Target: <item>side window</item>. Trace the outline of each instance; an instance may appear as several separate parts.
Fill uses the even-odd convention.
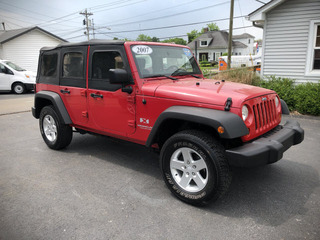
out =
[[[48,54],[43,54],[41,64],[41,68],[40,75],[44,77],[56,77],[57,75],[57,63],[58,57],[57,53],[46,53]]]
[[[61,86],[66,86],[82,88],[86,88],[86,79],[85,74],[86,70],[85,63],[86,63],[85,58],[86,58],[83,52],[75,50],[70,50],[64,52],[62,59],[62,61],[60,83]]]
[[[111,84],[110,83],[110,75],[109,70],[112,69],[123,69],[124,67],[123,61],[121,56],[119,52],[117,51],[109,51],[105,52],[94,52],[92,58],[92,78],[89,82],[89,88],[93,89],[104,90],[114,91],[120,88],[119,85]]]
[[[7,71],[5,66],[1,64],[0,65],[0,73],[2,73],[6,74]]]
[[[72,53],[67,53],[64,55],[63,62],[63,67],[62,76],[65,77],[78,78],[82,78],[84,75],[84,58],[82,53],[74,52],[70,52]]]

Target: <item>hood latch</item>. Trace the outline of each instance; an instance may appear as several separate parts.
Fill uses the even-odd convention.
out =
[[[225,105],[225,109],[223,110],[228,111],[229,111],[232,104],[232,99],[233,98],[229,97],[226,102]]]

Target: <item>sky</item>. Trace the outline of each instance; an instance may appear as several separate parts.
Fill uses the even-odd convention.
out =
[[[83,23],[84,16],[79,13],[86,10],[94,15],[89,16],[94,25],[95,31],[95,37],[90,29],[90,39],[94,38],[99,39],[112,39],[114,38],[135,40],[139,34],[143,34],[163,40],[173,37],[180,37],[187,39],[186,34],[194,29],[199,31],[209,23],[214,22],[219,26],[220,30],[228,30],[229,26],[230,0],[112,0],[93,0],[89,1],[79,0],[53,0],[0,0],[0,23],[4,22],[7,30],[36,26],[38,26],[70,42],[77,42],[87,40]],[[263,6],[262,2],[266,3],[270,0],[235,0],[234,5],[234,27],[233,34],[237,34],[248,33],[254,36],[256,40],[262,38],[262,29],[258,28],[252,26],[252,22],[247,21],[244,17],[258,8]],[[0,30],[4,30],[1,25]]]

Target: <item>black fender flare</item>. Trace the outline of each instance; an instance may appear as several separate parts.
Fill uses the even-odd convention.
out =
[[[49,100],[57,111],[57,113],[61,118],[63,120],[64,124],[72,124],[72,121],[64,104],[61,98],[57,93],[49,91],[40,91],[35,94],[34,105],[32,109],[32,113],[34,117],[38,119],[40,116],[41,109],[45,106],[41,102],[42,98],[43,99]]]
[[[224,133],[218,135],[222,138],[229,139],[237,138],[249,134],[249,131],[242,119],[237,115],[231,112],[227,111],[217,110],[205,108],[185,106],[174,106],[167,109],[160,114],[154,125],[146,142],[146,146],[149,147],[153,144],[159,130],[164,122],[171,119],[184,120],[190,122],[198,123],[209,126],[213,128],[217,131],[218,127],[221,126],[225,129]]]
[[[282,114],[289,115],[290,115],[290,112],[288,107],[286,103],[283,99],[280,99],[281,105]]]

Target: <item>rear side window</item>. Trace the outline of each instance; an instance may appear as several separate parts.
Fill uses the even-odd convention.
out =
[[[82,88],[86,88],[86,79],[85,75],[86,69],[86,56],[83,50],[66,49],[64,52],[62,59],[61,68],[61,72],[60,85],[64,86],[68,86]]]
[[[63,71],[62,76],[65,77],[78,78],[82,78],[84,75],[84,58],[82,53],[76,52],[70,52],[72,53],[67,53],[64,55],[63,64]]]
[[[44,55],[43,53],[41,64],[41,70],[40,75],[44,77],[55,77],[57,76],[57,72],[58,54],[56,53],[45,53]]]

